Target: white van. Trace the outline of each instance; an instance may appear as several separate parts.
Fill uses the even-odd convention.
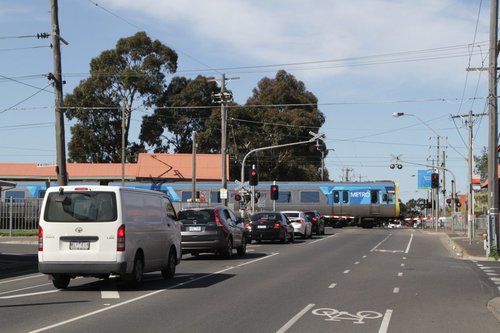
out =
[[[38,247],[38,266],[41,273],[48,274],[56,288],[65,289],[69,285],[70,279],[79,276],[89,276],[105,278],[112,274],[118,275],[130,285],[135,286],[141,282],[143,273],[160,270],[164,279],[173,277],[182,255],[180,229],[174,208],[166,194],[156,191],[110,186],[62,186],[49,188],[44,198],[39,224]]]

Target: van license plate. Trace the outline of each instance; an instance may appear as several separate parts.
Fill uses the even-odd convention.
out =
[[[196,227],[191,226],[190,228],[189,226],[189,231],[197,232],[201,232],[202,230],[201,226],[194,226]]]
[[[76,242],[72,241],[71,243],[70,241],[70,250],[89,250],[90,246],[90,242],[81,242],[83,241]]]

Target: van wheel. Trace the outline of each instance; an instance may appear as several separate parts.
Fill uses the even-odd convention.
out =
[[[135,287],[139,286],[142,281],[143,277],[144,269],[144,260],[141,254],[137,253],[135,258],[134,261],[134,265],[132,273],[125,275],[124,279],[129,286],[131,287]]]
[[[161,272],[163,279],[170,279],[174,277],[176,269],[176,254],[174,250],[170,248],[168,261],[167,266],[167,267],[162,270],[161,271]]]
[[[66,289],[68,286],[70,281],[70,277],[69,275],[59,274],[55,274],[53,275],[53,279],[52,281],[55,288],[60,289]]]

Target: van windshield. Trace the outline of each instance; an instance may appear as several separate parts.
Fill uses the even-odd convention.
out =
[[[87,191],[85,192],[64,192],[64,194],[52,193],[48,196],[44,214],[44,220],[50,222],[108,222],[117,220],[116,197],[114,192],[93,192]]]

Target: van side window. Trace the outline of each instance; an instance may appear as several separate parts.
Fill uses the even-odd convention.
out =
[[[177,216],[174,208],[171,202],[168,198],[164,197],[162,197],[163,205],[165,207],[167,214],[167,216],[174,220],[177,220]]]

